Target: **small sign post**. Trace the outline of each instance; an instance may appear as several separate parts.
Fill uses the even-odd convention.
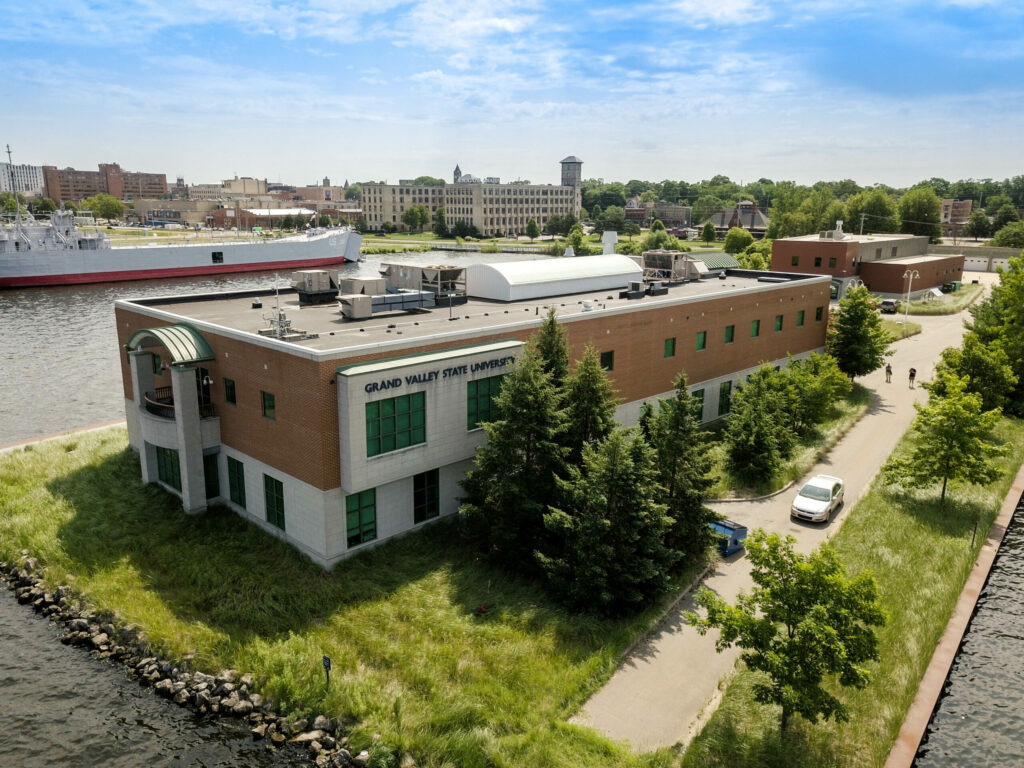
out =
[[[326,687],[329,688],[330,680],[331,659],[327,655],[323,655],[323,667],[325,671],[326,679]]]

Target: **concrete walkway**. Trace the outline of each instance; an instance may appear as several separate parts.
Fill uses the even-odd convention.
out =
[[[714,648],[717,632],[702,637],[682,619],[684,612],[695,608],[690,595],[669,613],[655,632],[631,652],[607,684],[589,700],[572,722],[590,726],[618,741],[628,742],[634,751],[639,752],[690,742],[717,706],[724,678],[732,671],[740,651],[732,648],[718,655]],[[718,503],[711,506],[724,516],[747,526],[795,536],[799,551],[809,551],[836,533],[853,505],[868,491],[872,480],[916,415],[913,402],[926,400],[927,394],[920,386],[920,380],[931,380],[941,349],[961,343],[965,314],[914,318],[924,327],[921,334],[896,342],[891,360],[894,380],[887,385],[882,369],[857,381],[876,393],[868,412],[806,476],[823,473],[841,476],[846,484],[844,508],[826,525],[795,522],[788,516],[795,489],[757,502]],[[749,591],[752,585],[748,560],[740,552],[721,562],[702,583],[732,603],[740,591]],[[995,282],[995,275],[971,274],[964,280],[979,279],[986,283]],[[908,369],[916,367],[918,384],[912,390],[908,384]]]

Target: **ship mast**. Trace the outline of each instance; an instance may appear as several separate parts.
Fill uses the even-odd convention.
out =
[[[20,240],[21,234],[21,213],[20,208],[13,170],[12,153],[8,143],[6,146],[6,153],[8,156],[8,172],[11,190],[13,197],[16,211],[15,222],[15,238]]]

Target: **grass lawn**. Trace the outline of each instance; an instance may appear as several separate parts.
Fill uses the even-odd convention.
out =
[[[881,326],[883,330],[887,331],[894,340],[921,333],[922,327],[920,323],[909,322],[905,323],[901,320],[894,320],[883,318],[881,322]]]
[[[922,492],[887,486],[876,480],[869,494],[857,505],[833,540],[849,576],[868,568],[875,576],[889,623],[879,631],[881,661],[872,665],[872,680],[866,689],[836,692],[850,710],[851,721],[844,724],[829,723],[813,726],[798,717],[784,739],[779,733],[779,709],[755,703],[751,689],[756,673],[741,669],[728,684],[721,707],[687,750],[682,765],[715,768],[762,766],[769,768],[882,768],[979,550],[1024,457],[1024,421],[1004,419],[998,428],[999,439],[1012,446],[1011,455],[1000,461],[1005,473],[988,487],[966,486],[948,492],[945,507],[939,503],[939,485]],[[972,548],[971,541],[975,520],[979,533]],[[896,451],[908,448],[906,437]]]
[[[835,404],[827,420],[812,433],[798,443],[791,457],[770,480],[762,486],[753,488],[747,486],[729,471],[729,464],[723,443],[717,441],[712,444],[714,463],[711,474],[720,478],[709,492],[711,498],[749,497],[770,493],[803,476],[863,415],[870,405],[871,392],[859,384],[855,384],[847,397]],[[710,430],[715,437],[724,434],[725,419],[721,419],[711,426]]]
[[[944,294],[941,299],[923,300],[915,300],[910,302],[910,315],[945,315],[958,313],[971,304],[981,296],[984,290],[984,286],[979,284],[969,284],[963,284],[956,293]],[[905,312],[906,301],[899,301],[899,312]]]
[[[256,673],[263,692],[287,712],[338,715],[352,725],[351,744],[358,751],[380,733],[384,744],[410,752],[421,768],[492,766],[669,766],[678,759],[668,750],[639,757],[588,730],[565,722],[614,671],[623,650],[656,619],[660,605],[631,620],[613,621],[568,613],[550,601],[538,587],[478,562],[450,522],[442,522],[341,563],[328,574],[286,545],[223,508],[195,518],[183,514],[179,501],[157,487],[140,484],[138,458],[127,446],[126,431],[120,427],[63,438],[0,454],[0,559],[14,559],[24,547],[48,566],[48,580],[72,584],[94,606],[144,628],[152,644],[172,658],[195,652],[195,667],[212,673],[227,667]],[[325,691],[321,655],[333,661],[331,688]]]

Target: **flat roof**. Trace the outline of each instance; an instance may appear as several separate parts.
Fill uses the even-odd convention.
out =
[[[190,322],[199,329],[281,349],[290,349],[297,355],[313,358],[341,358],[385,347],[399,349],[424,343],[458,343],[490,333],[511,332],[538,324],[553,305],[560,320],[591,318],[676,304],[777,290],[799,282],[811,287],[830,282],[831,276],[730,270],[724,280],[714,278],[668,286],[668,294],[634,299],[619,298],[619,289],[586,292],[509,302],[469,298],[465,303],[446,306],[443,296],[436,307],[422,311],[382,313],[361,321],[342,318],[337,303],[301,306],[296,291],[282,288],[277,299],[270,278],[267,289],[228,293],[115,301],[115,306],[173,323]],[[289,341],[258,334],[268,328],[278,302],[293,330],[318,335],[314,338]],[[255,298],[262,302],[260,309],[252,306]]]
[[[867,265],[888,265],[901,266],[918,264],[955,258],[964,254],[923,254],[921,255],[914,255],[896,258],[865,262],[862,266]]]
[[[845,243],[852,242],[863,243],[880,242],[909,239],[922,236],[902,233],[893,233],[857,234],[844,232],[842,239],[824,238],[820,237],[818,233],[782,238],[778,238],[775,242],[808,242],[812,241],[826,243],[838,242]]]

